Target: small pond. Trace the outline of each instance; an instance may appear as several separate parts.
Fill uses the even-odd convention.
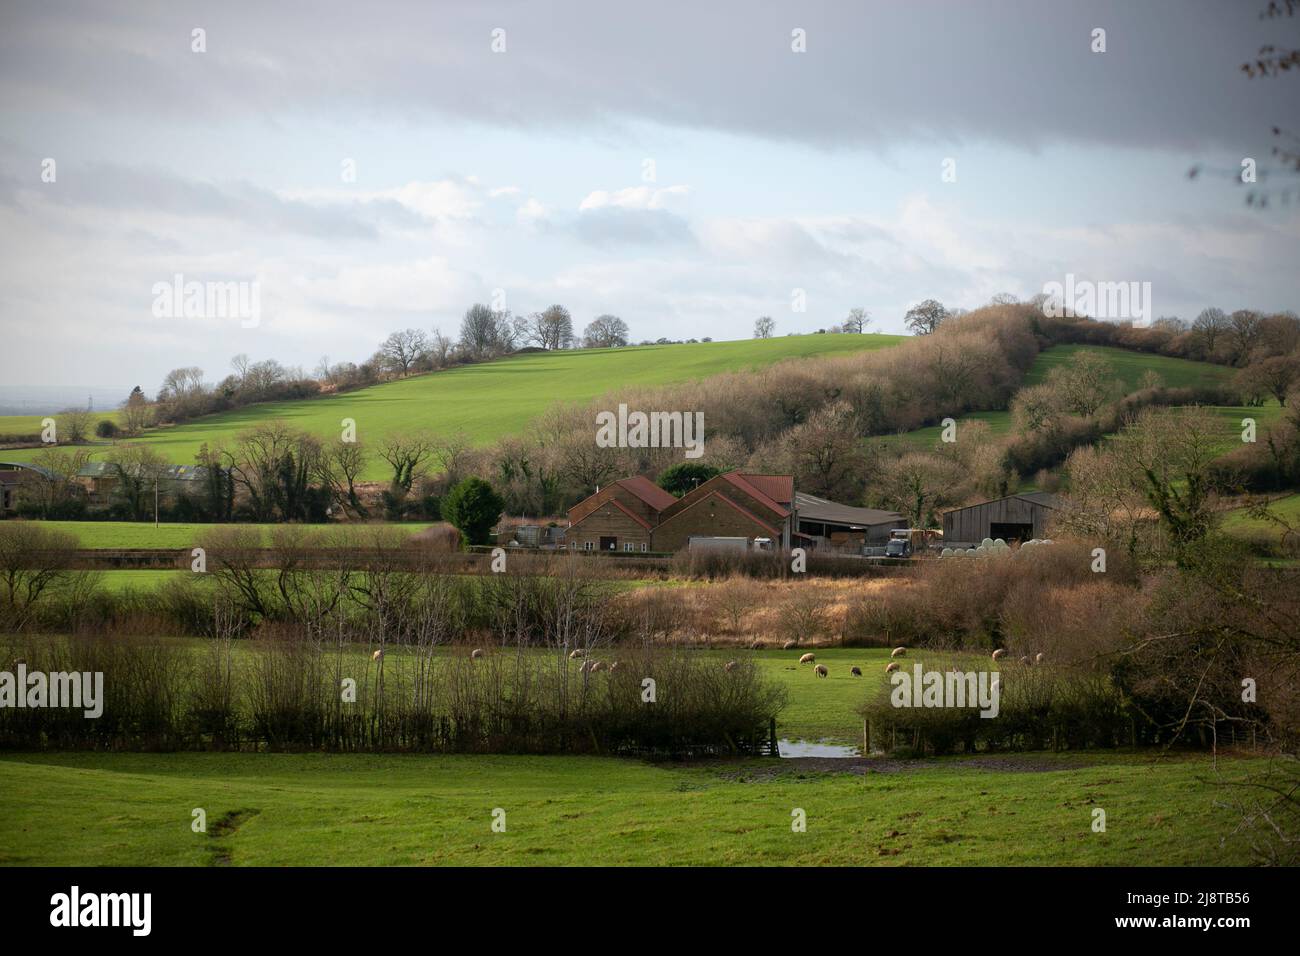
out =
[[[838,744],[800,740],[794,741],[787,739],[779,739],[778,744],[779,755],[784,758],[801,757],[843,758],[855,758],[860,756],[860,751],[858,747]]]

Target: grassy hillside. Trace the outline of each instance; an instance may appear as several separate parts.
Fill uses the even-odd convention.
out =
[[[338,435],[342,418],[355,418],[359,440],[372,444],[390,432],[419,426],[441,434],[462,430],[480,445],[522,430],[551,403],[587,401],[623,387],[656,385],[699,379],[725,372],[766,366],[787,358],[837,354],[886,347],[903,340],[900,335],[828,335],[785,336],[771,339],[528,354],[411,378],[340,395],[310,400],[268,403],[208,417],[179,426],[154,430],[141,437],[172,463],[192,463],[201,444],[228,441],[240,431],[277,417],[325,438]],[[29,461],[37,450],[0,451],[0,460]],[[372,463],[366,478],[386,478],[384,462]],[[24,431],[17,419],[14,431]]]
[[[1187,387],[1222,384],[1235,375],[1235,370],[1222,366],[1102,346],[1058,345],[1043,351],[1036,358],[1026,377],[1025,386],[1041,384],[1053,368],[1068,364],[1076,354],[1084,351],[1103,357],[1127,392],[1138,389],[1147,370],[1157,372],[1167,387]],[[1275,402],[1262,408],[1215,408],[1224,417],[1225,429],[1235,420],[1238,433],[1241,418],[1251,416],[1255,418],[1261,430],[1277,418],[1279,409]],[[991,436],[996,438],[1007,434],[1012,427],[1011,414],[1004,410],[971,413],[959,422],[982,421],[989,423]],[[907,442],[928,447],[940,440],[941,426],[936,425],[889,437],[882,439],[890,443]]]

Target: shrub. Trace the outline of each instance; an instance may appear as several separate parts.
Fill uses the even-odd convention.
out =
[[[442,516],[460,531],[468,545],[482,545],[488,542],[491,529],[501,518],[504,502],[488,483],[477,477],[471,477],[463,480],[448,492],[441,505]]]

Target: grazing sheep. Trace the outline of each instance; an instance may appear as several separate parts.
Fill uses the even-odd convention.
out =
[[[796,648],[798,642],[792,640],[784,643],[782,647],[783,650],[790,650]]]
[[[374,651],[372,655],[372,660],[378,662],[383,660],[384,654],[384,650],[381,648]]]
[[[581,658],[584,656],[584,652],[579,649],[574,649],[569,655],[569,660],[576,660]]]
[[[1026,666],[1031,665],[1031,659],[1027,656],[1023,656],[1019,659],[1019,663]]]
[[[610,664],[609,669],[611,673],[618,670],[622,667],[622,663],[616,660]]]
[[[900,664],[896,662],[891,662],[886,666],[885,671],[886,674],[892,673],[900,669]]]
[[[592,669],[593,661],[584,661],[580,667],[580,673],[586,674]]]
[[[862,673],[861,668],[857,666],[853,666],[850,671],[851,675],[855,677],[861,677]]]
[[[729,660],[724,666],[724,672],[730,672],[738,667],[738,661],[734,660]]]
[[[1039,664],[1043,663],[1045,659],[1045,655],[1041,652],[1040,652],[1035,655],[1035,663]]]
[[[594,673],[598,671],[606,670],[608,666],[604,661],[598,660],[591,663],[590,672]]]
[[[900,658],[906,656],[906,647],[901,646],[891,650],[891,658]]]
[[[825,665],[819,664],[814,668],[814,673],[819,677],[828,677],[828,669]]]
[[[998,661],[1002,659],[1006,656],[1007,652],[1005,649],[1000,648],[993,651],[992,656],[992,660]]]
[[[811,653],[806,653],[800,657],[799,662],[801,664],[815,663],[815,654]]]
[[[749,645],[751,649],[759,649],[765,646],[761,640],[755,640]]]
[[[475,659],[481,658],[485,656],[484,650],[480,648],[477,648],[471,651],[470,658]]]

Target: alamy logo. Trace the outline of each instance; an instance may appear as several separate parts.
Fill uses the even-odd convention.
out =
[[[24,663],[18,663],[17,672],[0,671],[0,708],[62,708],[83,709],[85,718],[98,719],[103,713],[103,672],[28,672]]]
[[[600,411],[596,416],[597,431],[596,440],[597,446],[603,448],[685,448],[685,458],[692,459],[701,457],[704,451],[704,412],[655,412],[629,411],[626,404],[620,403],[617,413],[610,411]]]
[[[1067,273],[1064,283],[1052,281],[1043,286],[1043,294],[1048,297],[1043,307],[1044,314],[1053,318],[1082,316],[1098,319],[1131,320],[1137,325],[1148,326],[1152,318],[1151,283],[1132,281],[1098,282],[1076,279],[1073,273]]]
[[[996,718],[1000,708],[1000,683],[997,671],[924,671],[921,663],[916,663],[910,675],[900,669],[891,675],[892,690],[890,698],[892,706],[899,708],[924,707],[979,708],[981,718]]]
[[[242,328],[256,328],[260,323],[260,284],[256,281],[186,281],[184,275],[177,272],[171,282],[157,282],[152,287],[153,300],[152,313],[156,318],[200,318],[239,319]]]
[[[130,927],[136,937],[149,936],[151,929],[151,893],[81,893],[78,886],[73,885],[69,893],[56,893],[51,898],[50,924],[55,927]]]

